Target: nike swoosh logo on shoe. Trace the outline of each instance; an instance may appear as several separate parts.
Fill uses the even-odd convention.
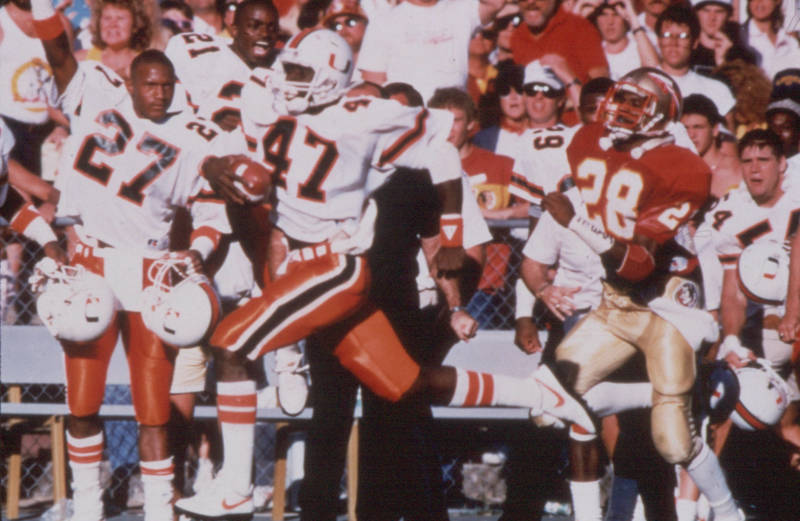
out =
[[[557,397],[557,402],[555,406],[555,407],[559,407],[565,403],[565,401],[561,394],[549,386],[538,379],[536,379],[537,382],[548,390],[552,393]]]
[[[232,505],[228,504],[227,499],[223,499],[222,506],[224,509],[229,510],[233,509],[242,504],[246,502],[250,499],[249,497],[245,497],[244,499]]]

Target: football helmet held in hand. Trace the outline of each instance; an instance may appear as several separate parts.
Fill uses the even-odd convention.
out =
[[[143,289],[142,318],[146,326],[164,342],[177,347],[188,347],[195,346],[211,332],[220,318],[220,301],[206,276],[191,270],[191,264],[186,259],[167,256],[154,261],[148,270],[148,279],[152,285]]]
[[[74,266],[60,265],[47,256],[36,264],[30,282],[35,291],[39,293],[36,302],[37,312],[48,331],[59,340],[81,343],[94,341],[104,333],[116,316],[117,302],[111,289],[104,278],[87,270],[82,266]]]
[[[337,33],[328,29],[317,28],[303,31],[294,36],[285,46],[278,57],[275,67],[276,72],[270,77],[274,98],[275,110],[281,114],[298,115],[310,108],[332,103],[342,96],[350,81],[354,67],[352,50],[347,42]]]
[[[789,404],[789,391],[786,383],[770,366],[768,360],[760,359],[740,368],[734,369],[739,383],[739,398],[730,417],[736,425],[744,430],[763,430],[777,424]]]
[[[789,265],[790,257],[783,244],[776,241],[764,241],[751,244],[742,251],[739,257],[737,271],[740,287],[747,297],[756,302],[766,304],[779,305],[784,302],[788,288],[789,276]]]

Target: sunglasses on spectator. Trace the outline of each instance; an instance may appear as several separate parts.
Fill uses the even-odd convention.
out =
[[[661,33],[660,37],[664,39],[688,40],[692,35],[688,32],[671,32],[668,31]]]
[[[531,83],[523,86],[523,90],[524,94],[530,96],[534,96],[538,93],[542,94],[547,98],[551,99],[555,99],[559,97],[563,94],[563,90],[557,90],[548,85],[540,83]]]
[[[502,97],[506,96],[510,94],[513,89],[514,92],[521,93],[523,88],[506,83],[501,83],[496,87],[496,91],[498,96]]]
[[[496,20],[493,27],[494,31],[501,31],[506,29],[510,24],[515,28],[519,26],[522,22],[522,16],[518,14],[514,14],[499,18]]]
[[[162,25],[175,34],[186,32],[191,32],[193,29],[193,25],[192,21],[188,20],[183,20],[177,21],[173,19],[167,18],[163,18],[161,21]]]
[[[345,20],[341,21],[332,21],[328,23],[328,28],[337,32],[341,30],[345,27],[353,28],[357,26],[361,20],[359,17],[348,16]]]

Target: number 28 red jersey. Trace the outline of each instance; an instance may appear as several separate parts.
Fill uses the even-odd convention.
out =
[[[568,149],[567,154],[575,184],[579,188],[590,218],[618,240],[630,241],[637,235],[652,239],[662,246],[656,253],[656,271],[668,272],[672,249],[663,247],[705,202],[709,195],[710,181],[710,169],[701,158],[689,150],[672,144],[661,145],[645,152],[637,159],[629,152],[616,149],[603,150],[599,144],[604,131],[602,124],[591,124],[580,129],[575,135]],[[641,284],[651,284],[653,279],[647,278]]]

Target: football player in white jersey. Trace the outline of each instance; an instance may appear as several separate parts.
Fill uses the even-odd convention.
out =
[[[170,39],[165,52],[175,66],[177,76],[183,85],[198,116],[211,120],[228,132],[239,128],[243,107],[243,89],[265,87],[276,52],[275,45],[278,38],[278,13],[271,0],[245,0],[236,6],[231,32],[233,37],[230,42],[220,37],[197,33],[179,34]],[[256,252],[260,251],[254,242],[268,240],[259,232],[268,233],[268,226],[236,225],[241,220],[253,222],[263,220],[260,208],[246,204],[236,189],[223,193],[230,195],[228,212],[235,234],[223,263],[214,278],[222,300],[236,302],[243,296],[249,296],[254,282],[261,282],[264,260]],[[276,351],[276,371],[278,375],[278,397],[280,405],[287,414],[296,415],[304,408],[308,392],[305,374],[297,370],[301,368],[302,353],[295,345]],[[186,395],[173,398],[180,401],[180,410],[187,414],[192,410],[193,402],[190,386],[183,388],[175,386],[172,392]],[[185,376],[194,382],[204,382],[204,363],[198,363],[193,377]],[[175,366],[181,369],[182,357]],[[256,277],[242,276],[254,272]],[[247,229],[247,234],[235,232]]]
[[[456,149],[446,141],[453,121],[449,112],[406,107],[389,100],[343,97],[353,71],[352,54],[348,44],[333,31],[318,28],[294,36],[282,51],[273,77],[275,113],[251,122],[249,112],[243,114],[243,129],[257,145],[257,157],[273,171],[277,200],[274,224],[289,245],[284,273],[266,285],[263,298],[254,299],[227,316],[210,338],[219,367],[217,393],[225,461],[214,492],[176,501],[176,510],[201,519],[244,518],[252,514],[251,471],[256,398],[255,385],[244,368],[244,358],[256,359],[271,350],[319,331],[336,337],[334,353],[342,364],[378,395],[393,401],[420,391],[436,403],[454,405],[515,405],[569,417],[593,431],[591,418],[576,401],[560,391],[549,369],[524,379],[460,370],[452,367],[420,368],[406,353],[383,313],[374,311],[366,299],[369,275],[363,253],[371,244],[376,206],[364,206],[373,157],[380,163],[428,169],[443,197],[442,248],[436,258],[440,271],[458,269],[463,259],[459,159]],[[467,315],[457,327],[461,340],[474,335],[475,322]]]
[[[740,158],[743,166],[744,185],[725,196],[715,208],[710,211],[703,226],[711,228],[713,244],[724,270],[720,302],[720,314],[723,338],[717,357],[724,358],[734,367],[740,367],[756,356],[767,359],[775,370],[790,383],[792,402],[781,424],[780,434],[789,442],[800,448],[800,427],[795,422],[800,391],[791,369],[792,343],[779,337],[777,326],[785,311],[782,299],[768,302],[747,289],[747,285],[742,282],[747,274],[740,273],[738,260],[744,248],[752,244],[774,243],[788,248],[793,247],[800,222],[800,194],[796,190],[784,191],[781,186],[786,166],[779,137],[769,130],[754,130],[743,136],[738,145]],[[775,278],[776,274],[766,273],[766,278]]]
[[[143,290],[153,282],[146,277],[152,266],[177,257],[188,272],[200,272],[203,260],[214,251],[221,235],[231,232],[222,201],[216,198],[201,173],[208,153],[225,150],[225,135],[212,123],[195,118],[191,113],[170,111],[176,81],[172,65],[163,53],[152,50],[143,52],[132,61],[130,94],[119,77],[99,64],[78,65],[50,0],[32,1],[35,28],[44,45],[61,97],[61,107],[70,119],[71,132],[58,181],[62,192],[57,214],[81,220],[75,229],[78,239],[71,262],[104,277],[120,308],[109,328],[96,339],[81,345],[64,341],[68,403],[70,411],[67,440],[73,478],[74,520],[95,521],[104,519],[99,476],[103,445],[102,425],[97,415],[102,400],[106,368],[120,334],[128,356],[134,409],[139,426],[140,465],[145,496],[144,511],[146,521],[172,521],[172,463],[166,443],[166,424],[169,418],[169,391],[174,353],[144,322]],[[178,207],[189,207],[194,228],[189,249],[170,253],[169,234],[172,219]]]
[[[230,131],[237,127],[241,119],[241,95],[244,85],[250,80],[263,85],[269,73],[269,68],[276,55],[275,43],[278,37],[278,12],[270,0],[246,0],[236,6],[235,18],[232,27],[233,37],[232,41],[206,34],[194,33],[183,33],[173,36],[164,51],[174,65],[178,78],[184,86],[199,116],[213,121],[225,130]]]

